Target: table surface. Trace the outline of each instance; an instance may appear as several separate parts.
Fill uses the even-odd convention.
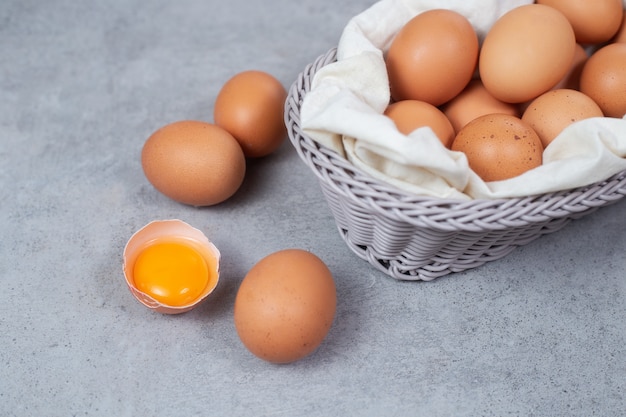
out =
[[[249,162],[245,182],[234,197],[215,207],[196,208],[179,204],[158,193],[145,179],[140,162],[141,147],[151,132],[170,122],[185,119],[212,121],[213,102],[222,83],[239,71],[256,68],[271,73],[288,88],[307,64],[336,44],[348,20],[374,3],[370,0],[316,1],[183,0],[179,1],[97,0],[92,2],[4,0],[0,6],[0,182],[0,277],[0,416],[203,416],[207,415],[322,416],[497,416],[626,415],[626,200],[602,209],[482,267],[428,282],[402,282],[388,277],[354,255],[342,241],[316,179],[287,140],[274,155]],[[328,336],[314,354],[289,365],[274,365],[256,358],[243,347],[233,325],[233,306],[238,286],[248,270],[266,254],[294,246],[315,253],[330,267],[336,281],[338,298],[337,315]],[[173,316],[154,313],[136,301],[126,287],[121,269],[123,248],[130,235],[152,220],[179,218],[204,231],[222,252],[221,281],[210,299],[189,313]]]

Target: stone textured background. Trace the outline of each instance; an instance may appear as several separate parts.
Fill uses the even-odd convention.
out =
[[[190,208],[167,199],[152,188],[141,172],[140,150],[147,137],[163,124],[182,119],[212,120],[213,101],[221,85],[239,70],[260,69],[272,73],[288,87],[306,65],[335,45],[347,20],[374,3],[366,0],[318,1],[117,0],[73,1],[3,0],[0,11],[0,416],[300,416],[499,416],[626,415],[626,201],[605,208],[488,265],[427,283],[396,282],[354,256],[341,240],[315,178],[287,140],[275,155],[249,163],[246,181],[237,194],[221,206]],[[236,289],[247,270],[265,255],[290,246],[311,250],[326,262],[335,276],[338,293],[338,313],[327,339],[313,355],[291,365],[275,366],[253,357],[238,340],[232,317]],[[179,218],[203,230],[223,253],[221,282],[211,297],[197,309],[180,316],[161,316],[140,305],[126,288],[121,269],[123,247],[133,232],[154,219]]]

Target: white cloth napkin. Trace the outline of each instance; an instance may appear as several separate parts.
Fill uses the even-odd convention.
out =
[[[485,182],[469,169],[465,155],[445,149],[430,128],[421,128],[406,136],[399,132],[392,121],[382,114],[391,99],[383,54],[395,35],[406,22],[423,11],[435,8],[445,8],[457,11],[467,17],[476,30],[481,42],[491,25],[505,12],[515,7],[534,2],[527,0],[486,0],[472,3],[464,0],[381,0],[349,21],[342,34],[338,46],[338,61],[321,68],[313,78],[310,92],[305,96],[301,109],[301,125],[304,132],[314,140],[346,157],[350,162],[373,176],[410,192],[433,197],[467,199],[484,198],[488,199],[527,196],[587,185],[607,178],[616,173],[626,169],[626,119],[610,118],[596,118],[579,121],[565,129],[543,152],[543,165],[512,179],[494,182]]]

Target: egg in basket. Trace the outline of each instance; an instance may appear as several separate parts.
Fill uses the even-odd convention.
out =
[[[595,71],[583,71],[609,46],[614,49],[608,62],[626,62],[626,46],[609,40],[582,45],[565,13],[551,6],[525,1],[487,1],[479,6],[459,1],[438,2],[435,9],[426,1],[401,2],[382,0],[352,19],[345,28],[337,48],[329,51],[307,66],[292,85],[286,102],[285,120],[291,141],[301,158],[317,176],[340,233],[347,245],[359,256],[394,278],[405,280],[429,280],[496,260],[546,233],[557,231],[569,222],[626,196],[626,121],[621,117],[626,111],[626,98],[617,96],[613,101],[597,99],[588,87]],[[430,124],[407,128],[387,110],[390,106],[407,101],[425,102],[431,115],[422,119],[434,121],[433,110],[443,113],[453,127],[454,137],[447,142]],[[471,116],[455,119],[456,103],[472,88],[474,97],[488,98],[482,114],[478,104],[469,105]],[[522,29],[539,36],[531,47],[507,53],[492,48],[512,43]],[[472,65],[463,71],[451,39],[467,37],[462,21],[472,27],[475,38],[462,48]],[[399,67],[407,62],[391,63],[399,41],[406,43],[396,59],[409,61],[410,72]],[[522,55],[549,51],[549,64]],[[616,74],[624,76],[620,93],[626,91],[626,65],[614,65]],[[440,59],[422,45],[428,42],[442,41],[430,50],[448,55]],[[451,24],[427,22],[425,16],[451,18]],[[500,57],[498,72],[485,64],[487,58]],[[445,82],[445,69],[455,70],[449,81]],[[541,33],[561,27],[561,35]],[[599,90],[616,91],[600,82]],[[606,58],[597,65],[607,71]],[[512,63],[522,72],[512,74]],[[586,104],[589,113],[579,113]],[[401,35],[409,28],[410,36]]]

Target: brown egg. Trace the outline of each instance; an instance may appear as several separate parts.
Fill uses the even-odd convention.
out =
[[[315,351],[325,338],[333,322],[336,309],[336,290],[334,280],[327,266],[316,256],[310,252],[298,249],[286,249],[268,255],[253,266],[244,278],[237,292],[234,308],[234,322],[239,336],[245,347],[258,357],[273,363],[288,363],[301,359]]]
[[[579,90],[580,86],[580,74],[582,73],[582,69],[589,56],[587,52],[583,46],[577,43],[575,49],[574,58],[570,68],[564,77],[554,86],[550,90],[566,89]],[[521,114],[525,112],[527,108],[536,97],[523,103],[520,103],[518,107]]]
[[[487,182],[510,179],[542,164],[543,147],[539,137],[530,126],[517,117],[503,114],[489,114],[475,119],[466,125],[457,135],[451,147],[452,151],[459,151],[465,153],[470,167],[480,178]]]
[[[173,200],[195,206],[208,206],[220,203],[232,196],[242,184],[245,174],[245,157],[237,141],[225,130],[212,124],[200,121],[179,121],[167,125],[154,132],[144,144],[141,155],[142,168],[147,179],[156,189]]]
[[[554,8],[561,12],[568,19],[574,30],[577,41],[584,44],[595,44],[605,42],[611,39],[615,34],[620,26],[623,12],[623,7],[622,0],[536,0],[536,3],[546,5]]]
[[[588,58],[588,54],[581,44],[576,43],[575,52],[573,60],[569,70],[559,83],[552,88],[553,90],[565,88],[570,89],[578,90],[580,86],[580,76],[582,69]]]
[[[594,100],[601,108],[605,116],[622,118],[626,113],[626,43],[613,43],[605,46],[598,50],[590,56],[581,73],[580,86],[580,90]]]
[[[490,94],[479,79],[473,79],[462,92],[443,106],[443,111],[451,123],[456,132],[459,132],[467,123],[480,116],[493,113],[501,113],[515,116],[519,116],[519,108],[514,104],[502,102]]]
[[[393,40],[385,57],[389,78],[392,98],[397,101],[409,99],[425,101],[436,106],[440,105],[449,100],[461,91],[471,79],[476,66],[479,46],[477,34],[466,17],[452,10],[432,9],[419,14],[412,19],[401,29]]]
[[[399,131],[407,135],[416,129],[422,127],[430,127],[445,147],[449,148],[455,135],[455,132],[450,122],[440,109],[426,102],[415,100],[402,100],[394,103],[388,106],[384,114],[392,119],[396,125]]]
[[[512,9],[497,20],[486,35],[481,50],[479,60],[479,69],[480,77],[488,91],[499,100],[512,103],[522,103],[533,99],[554,86],[564,77],[570,68],[574,57],[576,41],[573,29],[563,14],[551,7],[538,4],[529,4]]]
[[[599,106],[589,97],[582,92],[570,89],[560,89],[547,92],[532,101],[522,116],[522,120],[532,127],[541,139],[544,148],[548,146],[554,139],[564,128],[577,121],[593,117],[603,117],[603,114]]]
[[[614,36],[611,40],[611,42],[618,43],[626,43],[626,11],[623,11],[622,21],[618,30]]]
[[[286,127],[284,123],[284,108],[287,92],[281,83],[270,74],[260,71],[249,70],[237,74],[227,81],[218,94],[214,106],[214,122],[234,136],[240,144],[246,157],[253,158],[267,156],[276,150],[282,143],[286,136]]]

